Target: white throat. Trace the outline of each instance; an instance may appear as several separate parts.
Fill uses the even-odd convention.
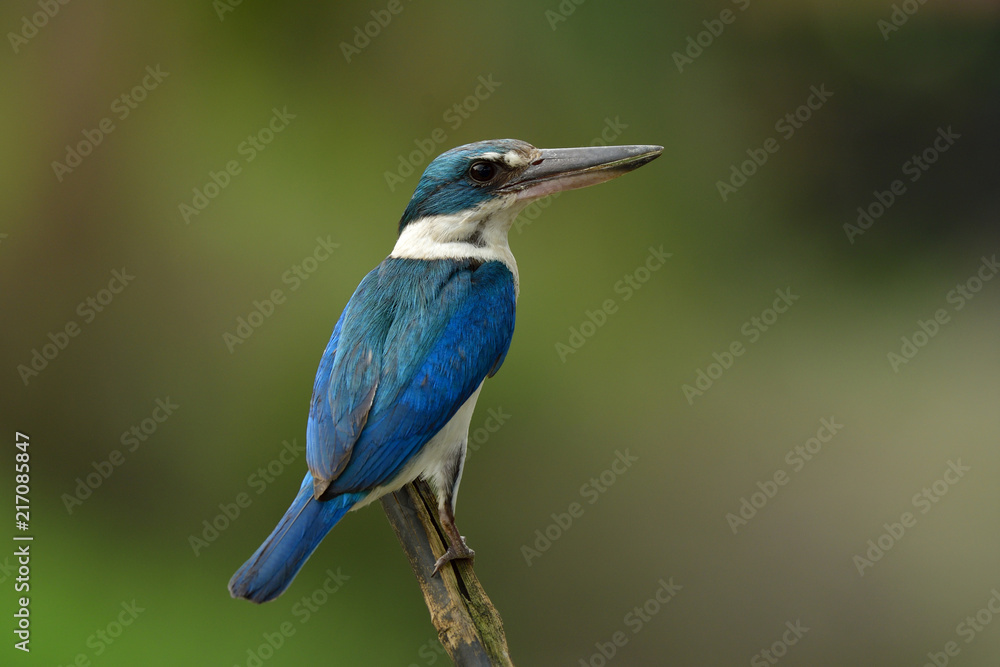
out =
[[[390,257],[426,260],[473,258],[485,261],[502,261],[514,276],[515,293],[519,293],[519,277],[516,262],[508,244],[508,232],[524,204],[517,203],[511,204],[504,200],[493,200],[477,208],[455,214],[427,216],[414,221],[407,225],[400,235]]]

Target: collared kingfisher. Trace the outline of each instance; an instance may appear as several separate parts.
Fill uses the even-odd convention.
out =
[[[523,141],[506,139],[472,143],[447,151],[428,164],[400,220],[398,239],[390,255],[361,281],[336,324],[319,364],[310,405],[306,434],[307,472],[296,497],[276,528],[229,582],[230,595],[260,603],[279,597],[327,533],[347,514],[421,477],[429,482],[438,499],[440,520],[451,544],[435,564],[434,575],[450,560],[474,557],[454,523],[456,500],[465,461],[470,420],[485,379],[496,374],[507,354],[515,324],[515,306],[519,291],[518,269],[506,238],[517,214],[532,200],[559,192],[604,182],[646,164],[661,154],[661,146],[645,145],[539,149]]]

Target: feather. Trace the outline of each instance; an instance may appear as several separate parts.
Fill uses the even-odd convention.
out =
[[[364,492],[390,482],[430,438],[442,428],[487,376],[495,373],[504,360],[513,333],[515,300],[513,276],[503,263],[458,259],[425,261],[389,257],[364,279],[349,302],[326,349],[317,374],[307,433],[307,462],[315,480],[314,495]]]

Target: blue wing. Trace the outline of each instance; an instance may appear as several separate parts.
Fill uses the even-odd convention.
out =
[[[505,358],[514,328],[516,294],[512,274],[502,263],[473,260],[419,260],[388,258],[367,276],[356,290],[336,326],[317,373],[307,430],[307,462],[315,481],[315,495],[366,491],[391,480],[434,434],[447,423],[486,377],[495,374]]]

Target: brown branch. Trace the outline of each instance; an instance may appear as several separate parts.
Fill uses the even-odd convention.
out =
[[[457,667],[501,666],[512,667],[501,618],[480,584],[469,560],[456,560],[443,567],[437,576],[431,577],[436,560],[446,549],[446,540],[438,518],[437,501],[426,483],[420,479],[381,499],[382,506],[404,550],[419,584],[440,641]]]

